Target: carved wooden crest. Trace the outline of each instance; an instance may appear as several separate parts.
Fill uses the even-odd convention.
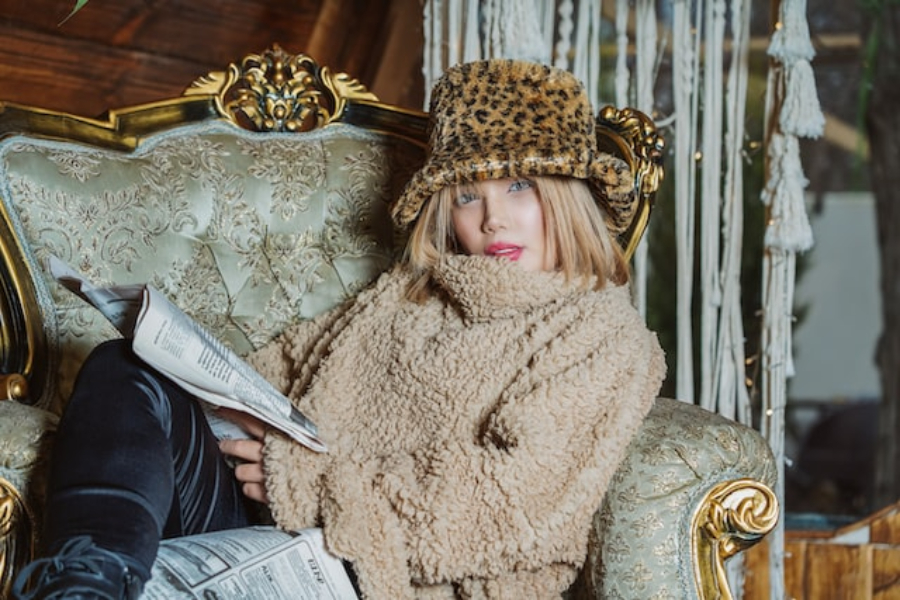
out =
[[[320,67],[314,59],[305,54],[291,55],[276,45],[261,54],[248,54],[239,64],[231,63],[228,72],[214,72],[196,81],[184,95],[211,94],[216,96],[220,113],[243,128],[259,131],[297,132],[315,129],[340,118],[348,100],[378,101],[377,97],[358,81],[343,73],[334,74],[326,67]]]

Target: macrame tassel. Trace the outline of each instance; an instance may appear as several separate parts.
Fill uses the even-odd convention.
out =
[[[744,228],[743,141],[745,134],[747,91],[749,73],[750,1],[734,0],[730,6],[732,41],[732,61],[728,71],[724,113],[726,126],[724,142],[725,172],[723,186],[722,229],[722,261],[721,265],[722,299],[716,360],[715,378],[719,383],[712,388],[718,399],[717,411],[723,415],[752,427],[752,412],[746,384],[744,341],[741,295],[741,264]]]
[[[588,48],[588,38],[590,27],[589,7],[587,2],[581,1],[577,7],[577,15],[575,19],[574,44],[575,48],[585,50],[576,52],[570,64],[570,69],[580,81],[587,82]]]
[[[779,114],[779,125],[782,133],[811,138],[820,137],[824,130],[825,121],[817,96],[815,78],[810,62],[815,55],[815,51],[810,39],[809,30],[806,20],[806,0],[782,0],[779,13],[779,22],[770,42],[768,54],[781,64],[784,70],[784,95]]]
[[[786,381],[788,377],[792,351],[791,334],[791,301],[793,297],[795,253],[771,247],[764,255],[763,268],[763,326],[761,340],[761,364],[762,412],[760,430],[769,443],[776,461],[777,476],[773,492],[781,502],[785,496],[785,416],[787,401]],[[769,564],[770,598],[786,598],[784,586],[784,519],[779,519],[774,530],[769,535]]]
[[[769,147],[770,175],[762,194],[762,201],[770,207],[768,224],[765,235],[765,246],[793,252],[801,252],[810,249],[813,244],[813,237],[805,206],[804,191],[808,183],[803,171],[799,155],[799,143],[797,137],[776,133],[771,138]]]
[[[768,54],[784,63],[800,60],[810,61],[816,54],[810,38],[806,17],[806,0],[782,0],[780,8],[779,22],[770,42]]]
[[[821,109],[816,90],[815,78],[810,63],[805,60],[798,60],[786,66],[785,71],[785,95],[779,119],[780,128],[784,133],[809,138],[818,138],[824,133],[825,119]]]

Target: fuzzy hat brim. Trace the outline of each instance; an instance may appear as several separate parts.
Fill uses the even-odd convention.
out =
[[[635,209],[634,181],[628,165],[623,160],[598,150],[594,117],[583,86],[571,73],[553,67],[520,61],[496,59],[464,64],[448,70],[434,87],[430,111],[430,154],[424,166],[414,175],[392,208],[392,216],[399,226],[406,227],[415,221],[425,203],[437,192],[446,187],[492,179],[511,177],[566,176],[587,181],[594,197],[605,211],[609,228],[614,233],[625,231],[631,223]]]

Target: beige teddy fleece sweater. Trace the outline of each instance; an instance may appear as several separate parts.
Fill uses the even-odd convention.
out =
[[[376,599],[479,597],[520,599],[557,597],[570,585],[584,561],[591,519],[624,451],[655,398],[665,370],[662,350],[631,304],[627,289],[608,284],[602,291],[583,290],[557,273],[531,273],[493,257],[449,257],[434,271],[437,292],[421,305],[404,299],[411,278],[403,267],[394,268],[351,304],[293,328],[251,358],[253,364],[315,422],[330,452],[319,455],[272,431],[265,440],[265,464],[271,508],[277,523],[284,528],[323,527],[329,551],[353,562],[364,598]]]

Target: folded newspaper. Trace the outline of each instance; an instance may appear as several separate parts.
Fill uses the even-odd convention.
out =
[[[142,600],[208,599],[231,600],[261,599],[334,600],[356,599],[357,595],[341,560],[326,552],[321,529],[307,529],[289,532],[266,526],[257,526],[168,539],[162,542],[148,582],[141,596]]]
[[[50,273],[62,285],[95,307],[127,338],[132,338],[133,352],[191,394],[215,406],[232,408],[252,415],[280,430],[314,451],[325,452],[326,448],[318,436],[316,426],[291,404],[289,400],[238,356],[149,285],[143,284],[97,288],[61,260],[51,256],[48,262]]]

